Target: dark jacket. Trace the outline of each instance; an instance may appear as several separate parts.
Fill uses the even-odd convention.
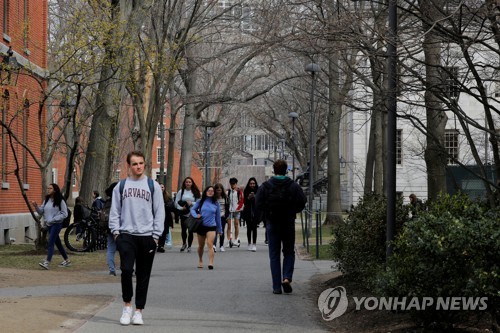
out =
[[[253,189],[247,186],[244,190],[243,194],[244,196],[244,206],[242,214],[243,219],[246,221],[252,221],[254,220],[260,222],[260,220],[257,220],[258,216],[256,213],[255,200],[255,196],[252,198],[249,197],[250,193],[255,192],[254,194],[258,192],[258,187],[255,188],[257,189]]]
[[[294,223],[296,215],[304,209],[307,200],[302,189],[298,184],[288,177],[284,176],[276,176],[271,178],[260,186],[257,192],[255,200],[256,212],[259,217],[259,221],[265,219],[266,223]],[[290,195],[289,210],[284,214],[278,218],[271,219],[266,212],[267,197],[271,188],[278,185],[283,185],[288,186],[288,190],[290,191]]]
[[[81,204],[75,204],[74,209],[73,217],[74,219],[74,223],[80,222],[85,218],[89,216],[85,210],[89,210]]]
[[[172,214],[170,213],[176,213],[176,210],[175,205],[173,199],[170,199],[164,203],[165,207],[165,221],[166,225],[172,228],[174,227],[173,222]]]
[[[99,197],[95,199],[92,204],[92,210],[91,214],[94,219],[99,219],[99,215],[98,213],[104,206],[106,201],[103,198]]]
[[[416,218],[420,212],[424,210],[424,205],[422,201],[422,200],[417,198],[414,202],[410,203],[410,208],[412,215],[412,219]]]

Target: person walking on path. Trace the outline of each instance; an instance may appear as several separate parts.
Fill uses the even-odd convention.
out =
[[[198,268],[203,268],[203,256],[205,244],[207,244],[209,259],[208,267],[211,271],[214,267],[214,250],[213,245],[215,240],[216,234],[222,234],[222,229],[220,211],[220,207],[214,196],[215,192],[213,186],[208,186],[203,192],[201,200],[197,201],[190,210],[191,216],[198,218],[202,217],[202,223],[196,231],[198,242],[198,255],[199,259],[198,264]]]
[[[48,185],[47,192],[43,203],[40,207],[34,200],[32,203],[38,214],[43,215],[44,222],[48,229],[48,251],[46,259],[38,264],[43,268],[48,270],[54,253],[54,245],[56,246],[63,258],[63,261],[58,265],[61,267],[67,267],[71,265],[71,262],[61,242],[59,235],[62,228],[62,222],[68,215],[68,209],[66,203],[63,199],[61,191],[58,185],[54,183]]]
[[[82,197],[79,196],[75,198],[75,202],[73,216],[73,223],[79,223],[86,218],[88,218],[91,214],[91,209],[87,207]],[[76,229],[76,233],[77,235],[81,233],[81,228],[79,224],[77,224]]]
[[[228,209],[228,202],[226,194],[223,186],[220,182],[214,185],[215,195],[214,194],[215,199],[219,204],[220,208],[221,222],[221,227],[222,231],[219,235],[219,252],[225,252],[224,245],[224,232],[226,225],[226,217]],[[214,242],[214,249],[215,251],[217,240],[217,236]]]
[[[165,251],[164,247],[170,235],[170,228],[173,228],[173,216],[172,216],[174,204],[172,199],[170,195],[166,190],[164,185],[160,183],[160,188],[161,186],[165,210],[165,215],[164,230],[159,240],[157,252],[164,253]],[[170,240],[170,244],[167,243],[167,247],[170,246],[171,248],[171,237]]]
[[[411,215],[412,213],[411,219],[415,219],[422,210],[424,210],[424,205],[421,199],[417,198],[417,196],[413,193],[412,192],[409,196],[410,202],[410,207]]]
[[[99,211],[104,208],[105,201],[100,195],[100,193],[96,190],[94,190],[92,196],[93,196],[93,200],[91,208],[92,209],[91,213],[93,218],[97,220],[99,219]]]
[[[190,252],[194,236],[190,230],[188,234],[188,229],[186,220],[190,213],[190,207],[194,204],[196,200],[200,198],[200,191],[194,181],[191,177],[186,177],[183,182],[180,190],[177,192],[175,200],[175,207],[177,210],[180,217],[181,223],[181,235],[183,244],[179,252],[184,252],[187,247],[187,252]]]
[[[240,246],[239,233],[239,223],[241,212],[243,209],[244,204],[244,200],[242,191],[238,187],[238,180],[235,178],[230,178],[230,188],[227,192],[228,201],[229,205],[228,212],[229,210],[229,216],[227,216],[228,222],[228,229],[227,234],[229,242],[230,247],[236,246],[238,247]],[[231,231],[234,227],[234,233]]]
[[[244,207],[242,215],[243,218],[246,222],[247,229],[248,251],[256,252],[257,248],[256,246],[257,236],[257,226],[259,222],[258,217],[255,212],[255,195],[258,189],[257,178],[251,177],[248,181],[246,186],[243,192],[244,194]]]
[[[174,222],[176,214],[176,211],[174,201],[171,195],[169,193],[168,197],[168,201],[165,204],[165,213],[170,216],[170,220],[169,219],[168,225],[168,232],[166,235],[166,241],[165,245],[167,249],[171,249],[172,247],[172,230],[174,227]],[[168,221],[169,217],[166,217]]]
[[[263,217],[266,222],[266,229],[268,241],[270,264],[272,278],[273,294],[282,294],[282,288],[285,293],[291,293],[295,259],[295,253],[294,249],[295,241],[295,222],[296,214],[304,209],[306,202],[306,198],[302,189],[296,182],[286,176],[287,168],[287,163],[283,160],[278,160],[273,163],[274,176],[260,186],[257,192],[255,202],[258,215]],[[281,268],[280,252],[283,247],[283,267]]]
[[[144,174],[145,168],[145,157],[141,151],[132,151],[127,156],[127,162],[129,170],[129,177],[120,181],[113,190],[112,203],[109,220],[109,226],[114,237],[120,256],[120,260],[122,297],[124,305],[120,323],[125,326],[131,323],[138,326],[143,324],[142,312],[145,306],[152,267],[158,241],[163,232],[165,215],[163,199],[160,185],[149,178]],[[136,268],[136,296],[135,301],[136,309],[132,317],[133,280],[134,264]]]

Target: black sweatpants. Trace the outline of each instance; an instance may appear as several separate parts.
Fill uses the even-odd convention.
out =
[[[122,298],[125,303],[131,302],[133,295],[133,281],[134,263],[136,267],[136,295],[135,304],[137,309],[144,309],[146,302],[149,283],[154,258],[156,251],[156,243],[152,236],[138,236],[122,233],[116,239],[117,250],[119,251],[120,259]]]
[[[187,246],[190,247],[191,247],[193,242],[194,236],[193,232],[189,231],[187,224],[187,216],[181,216],[183,215],[180,216],[181,222],[181,236],[183,244],[184,245],[186,245],[186,239],[187,241]]]
[[[247,236],[248,244],[256,244],[257,236],[257,223],[256,219],[252,218],[250,218],[247,222],[246,220],[247,226]]]

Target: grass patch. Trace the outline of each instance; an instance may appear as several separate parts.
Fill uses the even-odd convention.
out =
[[[36,251],[34,244],[17,244],[13,245],[4,245],[0,246],[0,267],[5,268],[18,268],[27,269],[35,267],[38,263],[43,257],[46,253],[46,251]]]
[[[38,263],[46,258],[47,250],[36,251],[34,244],[16,244],[14,245],[4,245],[0,246],[0,267],[4,268],[27,269],[33,269],[38,268]],[[67,251],[69,257],[74,263],[75,270],[98,270],[106,268],[106,250],[100,250],[95,252],[77,253]],[[56,250],[53,257],[53,262],[58,264],[59,262],[63,260],[58,251]]]
[[[38,269],[38,263],[46,258],[47,253],[46,249],[36,251],[35,244],[14,244],[12,245],[0,245],[0,268],[31,269]],[[70,251],[65,247],[63,237],[65,229],[63,229],[60,236],[64,247],[73,263],[72,270],[81,271],[91,271],[107,269],[106,258],[106,250],[100,250],[93,252],[85,252],[79,253]],[[181,229],[180,224],[175,224],[175,228],[171,230],[172,234],[172,240],[175,245],[182,243],[181,238]],[[52,262],[57,265],[63,260],[56,247]],[[119,256],[117,252],[115,260],[117,267],[119,267]]]
[[[306,241],[304,235],[305,229],[303,233],[302,227],[306,228],[305,227],[305,222],[303,227],[300,221],[300,216],[298,216],[295,226],[296,232],[296,243],[301,245],[303,250],[308,257],[312,259],[316,259],[316,230],[315,219],[311,229],[310,237]],[[332,225],[328,225],[322,224],[318,233],[319,239],[319,260],[332,260],[332,254],[330,248],[330,243],[333,238]],[[308,253],[305,245],[308,240],[309,246],[309,251]]]
[[[322,244],[324,245],[319,245],[319,260],[332,260],[332,255],[331,253],[329,244]],[[309,255],[312,259],[316,259],[316,245],[312,245],[310,242],[309,251]]]

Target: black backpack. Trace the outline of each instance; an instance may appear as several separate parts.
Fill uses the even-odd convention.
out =
[[[293,213],[293,196],[290,189],[293,183],[289,183],[281,184],[276,184],[267,186],[266,205],[266,213],[267,217],[274,218],[285,217]]]
[[[109,217],[112,201],[113,200],[109,199],[105,201],[104,205],[101,210],[100,209],[98,213],[99,217],[99,224],[102,229],[107,229],[109,226]]]
[[[62,228],[67,228],[69,226],[72,214],[72,212],[68,207],[67,210],[68,214],[67,217],[63,220],[62,224]]]

